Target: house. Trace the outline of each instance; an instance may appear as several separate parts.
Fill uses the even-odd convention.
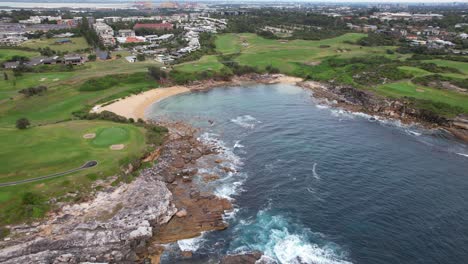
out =
[[[133,28],[134,30],[143,29],[163,30],[171,30],[173,29],[173,25],[170,23],[151,23],[147,24],[141,23],[137,23]]]
[[[133,30],[129,29],[121,29],[123,30],[119,30],[118,33],[120,37],[133,37],[135,36],[135,32]]]
[[[13,69],[17,68],[20,64],[20,62],[16,61],[12,62],[7,62],[3,63],[3,67],[6,69]]]
[[[64,64],[79,65],[81,65],[85,62],[84,57],[78,54],[72,54],[70,55],[65,55],[64,58]]]
[[[125,57],[126,60],[131,63],[135,63],[137,61],[137,57],[135,56],[129,56]]]

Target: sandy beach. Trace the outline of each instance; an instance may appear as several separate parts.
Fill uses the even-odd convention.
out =
[[[181,86],[171,86],[173,87],[162,88],[158,88],[147,91],[136,95],[132,95],[105,106],[96,106],[92,111],[99,113],[103,111],[108,111],[113,112],[121,116],[128,118],[132,118],[136,120],[139,118],[145,119],[145,111],[152,103],[157,102],[164,99],[177,94],[185,93],[191,91],[187,87]]]
[[[209,89],[229,84],[239,85],[251,83],[260,83],[273,84],[277,83],[294,84],[304,81],[301,78],[288,76],[280,74],[276,74],[274,75],[255,75],[257,78],[247,77],[237,77],[230,81],[217,81],[209,80],[200,82],[190,86],[174,86],[154,89],[135,95],[120,99],[110,104],[104,106],[98,105],[93,108],[91,112],[99,113],[103,111],[109,111],[124,117],[137,120],[138,118],[145,119],[145,111],[150,105],[154,103],[175,95],[185,93],[192,91],[197,91]]]

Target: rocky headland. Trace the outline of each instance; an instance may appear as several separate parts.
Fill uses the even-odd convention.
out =
[[[463,141],[468,142],[468,116],[461,115],[451,119],[434,114],[433,112],[418,108],[414,106],[411,100],[403,98],[395,99],[379,96],[371,91],[364,91],[351,86],[339,85],[309,81],[298,82],[299,86],[313,91],[313,96],[324,103],[336,107],[342,108],[352,112],[360,112],[375,116],[386,118],[399,120],[406,124],[417,123],[427,128],[437,128],[444,129]]]

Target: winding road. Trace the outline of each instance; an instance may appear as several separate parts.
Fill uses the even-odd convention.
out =
[[[34,178],[17,181],[4,183],[0,183],[0,187],[12,186],[20,184],[32,182],[47,179],[53,178],[71,173],[89,168],[96,166],[97,166],[98,162],[94,160],[93,161],[89,161],[87,162],[83,165],[77,168],[58,173],[53,174]]]

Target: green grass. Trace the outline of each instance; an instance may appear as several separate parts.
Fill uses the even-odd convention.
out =
[[[218,36],[216,43],[218,52],[225,54],[231,54],[241,52],[241,54],[234,59],[242,65],[256,66],[263,70],[268,64],[278,68],[284,73],[291,74],[298,69],[298,63],[315,64],[330,56],[336,56],[346,58],[357,56],[382,55],[388,57],[397,58],[398,55],[393,54],[391,55],[385,53],[387,49],[394,50],[396,47],[362,47],[344,42],[349,41],[353,42],[365,36],[365,34],[351,33],[334,38],[317,41],[299,40],[295,40],[289,41],[265,39],[254,34],[244,33],[246,34],[226,34]],[[331,46],[326,48],[320,48],[321,44]]]
[[[33,51],[28,51],[16,49],[5,49],[1,48],[0,51],[0,62],[6,61],[11,59],[14,56],[21,56],[30,58],[35,57],[41,55],[37,52]]]
[[[25,73],[21,76],[15,77],[12,71],[7,71],[8,79],[9,80],[5,80],[1,75],[0,84],[0,101],[5,99],[12,98],[18,95],[18,91],[22,89],[36,86],[40,85],[44,85],[49,87],[53,87],[60,83],[60,81],[71,77],[75,73],[71,72],[56,72],[34,73]]]
[[[433,73],[427,71],[416,67],[406,66],[400,66],[399,69],[404,71],[417,77],[417,76],[421,76],[433,74]]]
[[[98,166],[55,178],[36,182],[0,188],[0,225],[18,222],[35,218],[42,217],[49,208],[46,201],[52,197],[61,197],[70,192],[75,192],[79,195],[74,199],[79,199],[83,193],[88,193],[91,189],[91,184],[97,179],[101,179],[119,172],[120,166],[130,160],[140,157],[146,146],[145,129],[129,124],[120,124],[104,121],[82,121],[66,122],[52,125],[36,127],[20,131],[15,129],[0,129],[0,136],[2,140],[2,147],[0,151],[0,182],[7,182],[41,176],[64,171],[78,167],[91,160],[98,160]],[[97,133],[102,139],[101,143],[112,143],[112,140],[104,139],[118,131],[119,136],[110,136],[115,142],[124,143],[126,148],[119,150],[111,150],[107,147],[95,145],[92,139],[84,139],[83,135],[87,133]],[[27,192],[31,192],[40,199],[35,206],[25,205],[24,197]],[[121,135],[125,134],[125,138]]]
[[[203,56],[200,60],[185,63],[175,66],[175,69],[185,72],[189,72],[191,73],[205,71],[219,71],[224,66],[218,60],[216,56],[212,55],[205,55],[207,56]]]
[[[402,81],[389,84],[382,85],[377,88],[377,92],[383,95],[396,98],[405,97],[412,97],[418,99],[444,103],[451,106],[456,107],[460,107],[466,113],[468,113],[468,95],[455,92],[447,90],[437,89],[428,87],[420,86],[414,84],[409,81]]]
[[[145,141],[143,130],[137,126],[100,121],[71,121],[52,125],[34,127],[26,130],[8,129],[1,129],[0,133],[3,143],[0,152],[0,182],[13,181],[46,175],[78,167],[90,160],[98,160],[100,166],[77,174],[96,172],[115,171],[118,161],[129,154],[135,156],[144,149]],[[125,144],[126,148],[119,151],[111,151],[108,147],[113,144]],[[84,139],[83,135],[87,133],[96,133],[96,139]]]
[[[124,127],[105,127],[107,128],[102,128],[98,129],[96,133],[96,137],[91,141],[94,146],[101,147],[108,147],[114,144],[122,144],[128,141],[129,137],[130,137],[128,129]]]
[[[70,53],[89,48],[89,45],[83,37],[74,37],[70,38],[67,38],[71,40],[71,43],[57,44],[56,41],[62,38],[39,39],[35,39],[29,40],[25,42],[20,46],[27,47],[32,49],[36,49],[48,47],[54,51],[63,52],[68,52]]]
[[[439,66],[443,66],[450,67],[460,70],[464,75],[468,75],[468,63],[464,62],[453,61],[447,60],[435,59],[433,60],[426,60],[423,62],[428,62],[433,63]]]

